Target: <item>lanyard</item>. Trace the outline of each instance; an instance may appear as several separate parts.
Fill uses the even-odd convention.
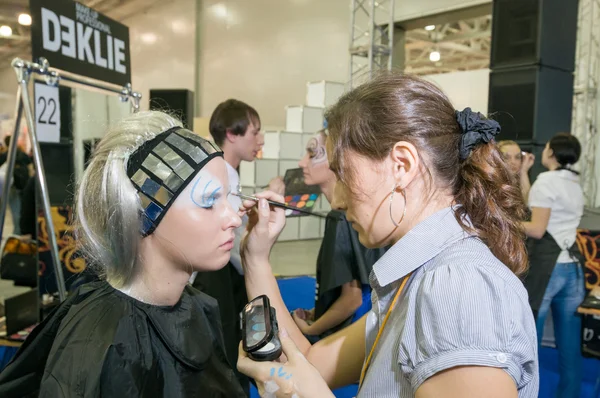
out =
[[[403,291],[408,280],[412,274],[412,272],[405,276],[400,285],[388,309],[382,324],[379,330],[374,343],[367,358],[362,370],[360,378],[359,387],[361,387],[365,377],[368,368],[376,347],[379,341],[391,313],[395,307],[396,304],[399,297]]]

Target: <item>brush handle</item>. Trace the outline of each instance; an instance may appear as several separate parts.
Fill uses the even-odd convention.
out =
[[[268,200],[266,201],[272,206],[299,212],[305,214],[322,218],[326,218],[326,216],[303,209],[298,208],[288,205],[284,203]],[[240,193],[233,193],[242,199],[254,201],[258,203],[259,199],[257,197]]]

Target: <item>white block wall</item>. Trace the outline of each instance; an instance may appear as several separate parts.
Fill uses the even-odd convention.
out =
[[[285,130],[271,130],[267,129],[264,133],[264,145],[262,151],[262,158],[252,162],[241,162],[240,167],[240,182],[244,193],[250,194],[262,191],[272,178],[279,176],[284,176],[287,170],[298,168],[300,159],[304,158],[306,145],[316,132],[322,129],[324,120],[324,108],[333,105],[342,94],[345,86],[341,83],[320,81],[307,83],[306,101],[308,105],[289,106],[285,108],[286,118],[286,125]],[[325,219],[313,216],[287,217],[285,228],[279,236],[279,241],[290,241],[302,239],[315,239],[322,238],[325,224]],[[326,214],[331,208],[325,197],[321,194],[312,211]]]

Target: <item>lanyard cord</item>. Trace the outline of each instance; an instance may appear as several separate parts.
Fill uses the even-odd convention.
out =
[[[392,302],[389,307],[382,324],[379,330],[374,343],[367,358],[362,370],[360,378],[359,387],[361,387],[365,377],[368,368],[376,347],[377,346],[381,336],[389,318],[391,313],[395,307],[399,297],[403,291],[408,280],[412,274],[412,272],[404,277],[396,293]]]

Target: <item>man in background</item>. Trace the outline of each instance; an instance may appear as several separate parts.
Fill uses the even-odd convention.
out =
[[[228,99],[217,106],[212,115],[209,122],[209,131],[215,142],[223,151],[228,173],[230,192],[237,192],[241,183],[238,171],[241,161],[254,162],[264,143],[264,138],[261,132],[261,122],[257,111],[249,105],[241,101],[233,99]],[[247,216],[243,216],[242,221],[242,226],[235,231],[235,238],[230,260],[226,267],[218,271],[199,273],[194,282],[194,286],[216,299],[219,305],[225,341],[226,352],[231,365],[236,368],[239,344],[241,340],[240,319],[239,315],[248,301],[241,262],[240,247],[241,240],[247,224]],[[285,187],[283,181],[280,177],[276,177],[270,183],[267,189],[280,194],[284,193]],[[237,210],[241,204],[241,198],[229,194],[228,199],[232,207]],[[237,375],[246,392],[249,392],[249,382],[247,377],[239,373]]]

